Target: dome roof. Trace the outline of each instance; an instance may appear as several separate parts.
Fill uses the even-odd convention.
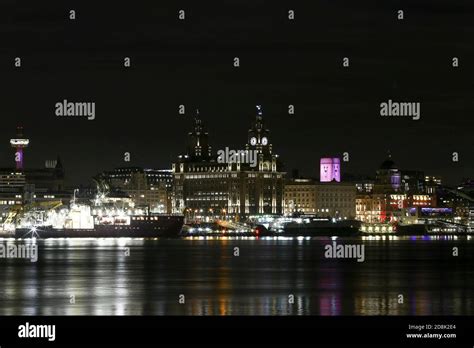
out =
[[[397,169],[397,168],[394,161],[390,158],[392,157],[390,156],[381,164],[380,169],[386,170],[393,169]]]

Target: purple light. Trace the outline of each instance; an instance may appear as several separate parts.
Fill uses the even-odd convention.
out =
[[[320,182],[329,182],[334,181],[339,182],[341,181],[340,170],[340,159],[338,158],[321,158],[320,161]]]
[[[333,163],[333,175],[332,179],[336,181],[336,182],[340,182],[341,181],[340,172],[340,159],[338,158],[334,158],[332,159]]]
[[[391,176],[391,185],[393,189],[398,190],[400,188],[401,184],[401,177],[398,173]]]
[[[17,147],[17,152],[15,153],[16,169],[18,170],[22,170],[23,168],[23,150],[20,146],[18,149]]]

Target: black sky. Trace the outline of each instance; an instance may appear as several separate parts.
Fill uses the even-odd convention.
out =
[[[474,4],[470,1],[336,1],[173,1],[138,1],[120,5],[113,1],[74,1],[20,2],[9,0],[0,3],[0,80],[1,90],[0,167],[13,165],[13,153],[8,144],[17,124],[22,124],[32,143],[25,156],[27,166],[39,166],[61,154],[71,184],[87,183],[89,177],[102,170],[124,165],[123,152],[132,152],[132,165],[165,168],[184,150],[185,136],[191,126],[194,109],[199,107],[215,150],[228,146],[239,150],[245,143],[249,126],[254,117],[255,104],[262,104],[267,125],[273,133],[271,141],[289,170],[298,167],[303,174],[316,176],[319,156],[350,152],[350,162],[342,167],[345,172],[373,174],[390,149],[397,164],[403,168],[424,170],[428,174],[441,175],[452,183],[474,174],[473,134],[474,96]],[[55,117],[54,104],[64,99],[75,101],[95,101],[97,110],[96,120]],[[388,100],[421,102],[421,120],[379,117],[379,104]],[[132,57],[132,67],[126,70],[122,64],[125,56]],[[22,57],[23,68],[15,70],[12,59]],[[289,9],[295,9],[296,19],[290,22],[286,16]],[[178,104],[186,104],[187,115],[178,115]],[[178,9],[186,10],[186,21],[178,21]],[[342,57],[350,57],[350,69],[342,68]],[[451,68],[451,58],[460,58],[460,68]],[[451,161],[452,151],[460,152],[459,164]],[[69,9],[76,9],[77,20],[68,20]],[[397,9],[405,10],[405,21],[397,20]],[[288,104],[295,104],[296,115],[287,115]],[[240,57],[241,68],[233,68],[233,57]]]

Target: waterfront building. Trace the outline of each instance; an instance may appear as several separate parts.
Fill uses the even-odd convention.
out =
[[[239,218],[245,216],[268,214],[283,214],[283,193],[285,173],[279,158],[273,151],[273,146],[270,141],[270,131],[265,127],[261,109],[258,105],[256,118],[248,132],[247,141],[243,149],[236,149],[234,155],[229,156],[229,151],[219,150],[220,156],[215,156],[209,143],[209,136],[198,113],[195,118],[193,130],[188,133],[186,151],[173,165],[174,182],[173,187],[173,213],[190,213],[194,215],[208,215],[225,217],[229,216]],[[253,153],[255,161],[247,161]]]
[[[363,222],[370,223],[377,223],[382,222],[386,204],[385,198],[386,199],[385,195],[381,194],[357,194],[356,201],[356,219]]]
[[[388,158],[384,161],[376,172],[376,178],[374,188],[374,193],[383,193],[381,194],[397,192],[401,191],[401,172],[397,167],[389,154]]]
[[[355,218],[356,214],[355,208],[356,206],[356,187],[353,183],[335,182],[318,182],[313,179],[298,178],[285,181],[285,214],[288,215],[295,213],[308,214],[313,214],[319,216],[345,219]]]
[[[355,182],[357,193],[361,193],[369,194],[373,192],[374,188],[374,181],[372,180],[362,180],[364,181],[359,181]]]
[[[425,187],[426,193],[431,194],[436,194],[437,190],[442,184],[442,178],[438,176],[425,176]]]
[[[55,163],[54,167],[36,168],[22,168],[19,171],[16,167],[12,168],[0,168],[0,223],[3,223],[8,216],[12,216],[12,213],[20,211],[25,205],[34,206],[55,206],[68,203],[72,196],[71,192],[64,188],[64,182],[65,176],[63,167],[59,158]]]
[[[470,231],[474,231],[474,203],[471,203],[469,207],[469,215],[468,224]]]
[[[316,183],[314,179],[293,178],[286,180],[284,190],[284,215],[290,215],[295,213],[310,214],[315,214],[317,209],[316,204]]]
[[[389,155],[376,172],[376,178],[371,191],[365,190],[363,186],[359,185],[356,201],[356,218],[361,221],[368,223],[379,223],[400,221],[404,217],[409,216],[410,209],[415,208],[432,208],[437,206],[436,199],[436,192],[427,192],[426,178],[423,172],[411,170],[400,170]]]
[[[411,170],[401,170],[401,190],[406,193],[420,194],[427,193],[425,179],[425,175],[423,171]]]
[[[324,182],[316,183],[315,188],[316,206],[315,206],[317,215],[333,217],[333,218],[350,219],[355,218],[356,214],[356,186],[352,183],[338,182],[332,181],[334,182]]]
[[[128,195],[136,206],[141,207],[146,207],[150,212],[161,213],[170,213],[172,208],[171,200],[172,198],[172,171],[164,169],[145,169],[138,167],[121,167],[110,171],[106,171],[100,174],[98,178],[107,184],[111,191],[115,191],[119,190]]]

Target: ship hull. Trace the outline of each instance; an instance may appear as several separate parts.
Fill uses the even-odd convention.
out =
[[[359,235],[359,228],[343,227],[327,228],[315,227],[310,228],[285,228],[283,232],[274,234],[276,235],[287,236],[300,236],[304,237],[327,236],[355,236]]]
[[[162,216],[156,221],[137,221],[130,225],[97,225],[93,228],[89,229],[57,229],[50,226],[37,228],[34,234],[28,229],[16,229],[15,234],[15,238],[30,238],[35,237],[39,239],[56,238],[121,238],[125,237],[132,238],[176,238],[181,236],[181,232],[184,222],[184,217],[180,216]]]
[[[427,235],[428,233],[426,225],[420,224],[414,224],[412,225],[399,225],[397,226],[396,235],[407,235],[411,236],[420,235]]]
[[[301,224],[294,223],[290,223],[284,226],[282,231],[276,232],[275,235],[286,236],[302,236],[306,237],[319,236],[355,236],[359,235],[360,222],[356,221],[344,221],[336,223],[328,222],[321,222]]]

